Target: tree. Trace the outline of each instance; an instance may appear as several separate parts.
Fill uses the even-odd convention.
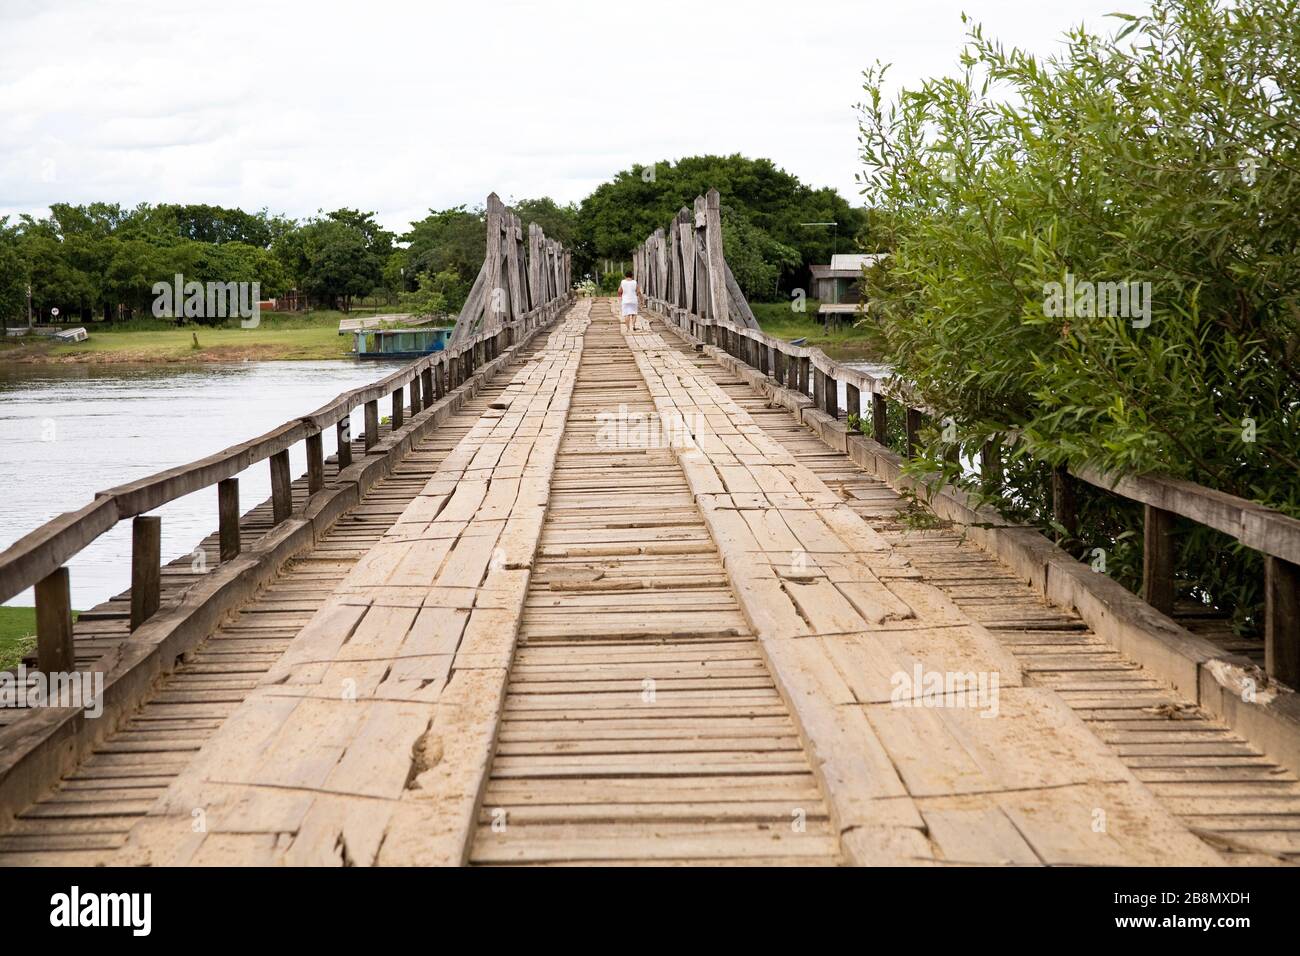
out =
[[[778,282],[761,284],[764,298],[776,295],[778,283],[787,288],[801,283],[806,287],[807,265],[830,260],[835,234],[842,238],[840,252],[854,248],[854,240],[867,221],[864,212],[852,207],[833,190],[810,188],[768,160],[737,156],[698,156],[619,172],[612,180],[597,187],[582,203],[578,212],[577,271],[581,271],[602,258],[623,259],[654,230],[666,226],[682,206],[691,207],[695,197],[717,187],[723,204],[776,244],[768,249],[786,248],[797,250],[797,262],[780,255],[765,263],[776,270]],[[839,225],[836,232],[801,224],[835,220]]]
[[[476,277],[483,264],[486,252],[486,227],[484,213],[480,208],[468,209],[463,205],[440,211],[430,210],[430,216],[412,224],[410,231],[401,238],[408,244],[408,274],[427,272],[434,274],[452,269],[461,276]]]
[[[20,251],[16,228],[7,226],[7,217],[0,217],[0,326],[26,324],[26,297],[29,271]]]
[[[302,228],[305,271],[301,277],[303,288],[311,295],[345,311],[350,311],[352,297],[367,294],[379,284],[382,277],[382,259],[370,249],[367,233],[357,225],[332,218],[313,221]]]
[[[1051,465],[1088,465],[1122,473],[1154,472],[1190,480],[1300,516],[1300,258],[1300,124],[1294,97],[1300,60],[1300,18],[1296,0],[1243,0],[1230,8],[1212,0],[1156,0],[1148,14],[1123,20],[1113,37],[1070,31],[1063,52],[1046,59],[1003,46],[972,28],[959,75],[928,80],[892,99],[883,92],[884,68],[868,71],[861,121],[866,195],[888,233],[882,239],[892,254],[866,278],[877,345],[928,405],[953,418],[961,450],[970,456],[987,440],[1016,434],[1015,457],[1004,487],[981,486],[1019,516],[1047,523],[1045,482]],[[1242,553],[1205,528],[1180,534],[1189,595],[1237,611],[1243,626],[1255,618],[1257,555]],[[1077,553],[1107,547],[1109,570],[1131,585],[1139,573],[1131,510],[1103,493],[1086,493]],[[964,481],[935,431],[917,471],[936,469],[949,481]]]

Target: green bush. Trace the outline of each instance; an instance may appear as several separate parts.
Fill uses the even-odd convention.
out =
[[[1127,16],[1110,38],[1072,30],[1062,53],[1045,59],[1003,46],[972,27],[959,75],[932,79],[890,98],[882,65],[868,71],[860,117],[865,192],[891,256],[866,278],[878,347],[929,405],[952,417],[963,455],[972,456],[987,440],[1014,437],[1004,484],[984,487],[946,460],[938,427],[927,430],[926,453],[914,471],[936,471],[999,499],[1010,514],[1046,525],[1050,466],[1087,464],[1123,473],[1156,473],[1190,480],[1300,515],[1300,256],[1300,164],[1295,94],[1300,66],[1300,23],[1295,0],[1243,0],[1229,9],[1215,0],[1157,0],[1147,15]],[[1183,536],[1182,593],[1236,612],[1240,626],[1255,624],[1259,560],[1201,528]],[[1071,545],[1080,557],[1107,548],[1108,570],[1133,587],[1141,567],[1136,508],[1107,493],[1083,488],[1081,530]]]

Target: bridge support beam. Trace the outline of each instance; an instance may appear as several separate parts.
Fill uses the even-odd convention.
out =
[[[309,495],[314,494],[323,489],[324,485],[324,468],[323,435],[318,432],[307,437],[305,442],[307,458],[308,491]]]
[[[401,428],[404,423],[403,389],[399,387],[391,393],[391,411],[390,422],[392,431]]]
[[[289,453],[287,449],[269,457],[270,464],[272,499],[273,524],[277,525],[289,518],[292,512],[292,497]]]
[[[35,585],[38,668],[45,673],[69,673],[75,666],[69,580],[69,573],[67,567],[60,567]]]
[[[364,403],[364,433],[363,437],[364,447],[367,452],[376,445],[379,439],[379,412],[377,399]]]
[[[1293,688],[1300,686],[1300,566],[1277,557],[1265,556],[1265,643],[1266,669],[1269,676]]]
[[[1067,466],[1059,465],[1052,472],[1052,507],[1054,518],[1065,530],[1064,536],[1058,533],[1057,541],[1078,538],[1078,519],[1076,489],[1073,478],[1069,475]]]
[[[135,631],[158,611],[160,604],[161,572],[161,517],[140,515],[133,518],[132,527],[130,630]]]
[[[887,424],[888,408],[886,399],[880,394],[873,392],[871,396],[872,412],[872,427],[874,440],[882,445],[887,445]]]
[[[1144,516],[1143,581],[1143,598],[1155,609],[1167,615],[1172,615],[1175,600],[1174,577],[1175,554],[1174,517],[1172,513],[1151,505],[1146,505]]]
[[[351,436],[350,415],[336,423],[337,452],[337,461],[339,470],[349,467],[352,463]]]
[[[239,480],[236,476],[218,482],[219,561],[223,563],[233,560],[241,551],[239,488]]]

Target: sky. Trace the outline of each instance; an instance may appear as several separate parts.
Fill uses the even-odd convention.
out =
[[[50,202],[209,203],[304,217],[344,206],[377,212],[381,224],[399,231],[431,209],[481,202],[493,190],[507,201],[549,195],[560,202],[578,201],[620,169],[704,152],[766,157],[812,186],[833,186],[856,205],[857,121],[862,69],[879,59],[890,63],[895,85],[954,70],[965,30],[962,10],[1002,41],[1046,53],[1059,49],[1062,31],[1080,23],[1109,31],[1108,12],[1142,10],[1141,0],[902,0],[898,2],[662,0],[625,4],[571,0],[288,2],[236,0],[0,0],[0,215],[47,214]]]

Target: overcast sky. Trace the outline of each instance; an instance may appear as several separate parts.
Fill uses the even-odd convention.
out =
[[[303,216],[344,206],[377,211],[384,225],[399,230],[429,209],[480,202],[493,189],[505,199],[546,196],[574,202],[621,168],[699,153],[733,153],[768,157],[809,184],[834,186],[856,204],[856,119],[862,69],[877,59],[893,62],[893,80],[904,82],[953,69],[964,31],[963,9],[995,36],[1045,53],[1058,48],[1062,31],[1080,22],[1107,29],[1106,12],[1142,9],[1139,0],[900,0],[896,2],[660,0],[638,3],[506,0],[315,2],[144,0],[0,0],[0,214],[46,213],[50,202],[203,202]]]

